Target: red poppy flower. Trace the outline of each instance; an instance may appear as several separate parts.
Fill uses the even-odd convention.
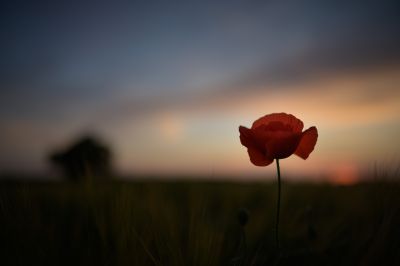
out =
[[[251,129],[241,126],[239,127],[241,144],[246,147],[251,161],[255,166],[265,166],[271,164],[274,159],[281,159],[286,158],[293,154],[295,154],[303,159],[307,159],[309,155],[313,150],[318,137],[318,133],[316,127],[311,127],[303,132],[303,122],[291,114],[281,113],[273,113],[260,118],[253,123]]]

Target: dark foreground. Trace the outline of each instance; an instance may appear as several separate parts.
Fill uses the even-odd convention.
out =
[[[281,250],[275,249],[274,232],[276,185],[259,183],[253,184],[178,182],[153,182],[119,183],[115,182],[92,185],[56,184],[0,184],[0,265],[198,265],[204,266],[217,265],[400,265],[400,184],[376,183],[345,187],[334,187],[326,185],[298,185],[284,184],[281,213]],[[249,211],[249,222],[242,228],[238,222],[237,213],[242,207]]]

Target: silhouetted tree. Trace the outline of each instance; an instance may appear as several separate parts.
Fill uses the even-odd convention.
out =
[[[111,177],[111,152],[107,147],[96,138],[89,136],[85,136],[74,143],[69,147],[64,150],[58,151],[50,155],[50,162],[63,171],[66,177],[74,181],[84,180],[89,178],[98,179],[103,179]]]

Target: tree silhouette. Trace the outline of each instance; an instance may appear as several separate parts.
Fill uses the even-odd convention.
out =
[[[105,179],[111,177],[111,153],[109,149],[95,137],[90,136],[86,136],[81,138],[65,149],[51,154],[49,158],[51,163],[61,170],[67,178],[73,181],[81,181],[89,178],[98,179]]]

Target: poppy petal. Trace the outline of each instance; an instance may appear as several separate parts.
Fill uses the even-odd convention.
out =
[[[304,159],[307,159],[309,155],[314,149],[318,136],[318,132],[316,128],[317,127],[310,127],[310,128],[303,132],[302,135],[301,140],[295,152],[295,154]]]
[[[246,147],[254,147],[255,145],[254,141],[253,134],[252,130],[247,128],[243,126],[240,126],[239,128],[240,136],[240,140],[242,145]]]
[[[272,122],[280,122],[285,125],[289,125],[292,128],[293,132],[301,132],[303,128],[303,122],[294,116],[290,114],[282,113],[272,113],[274,114],[269,114],[258,119],[253,123],[252,128],[253,129],[254,129],[262,125],[267,125]]]
[[[259,166],[266,166],[272,163],[273,161],[273,159],[269,159],[262,154],[258,149],[254,148],[249,148],[247,149],[250,159],[250,160],[254,165]]]

